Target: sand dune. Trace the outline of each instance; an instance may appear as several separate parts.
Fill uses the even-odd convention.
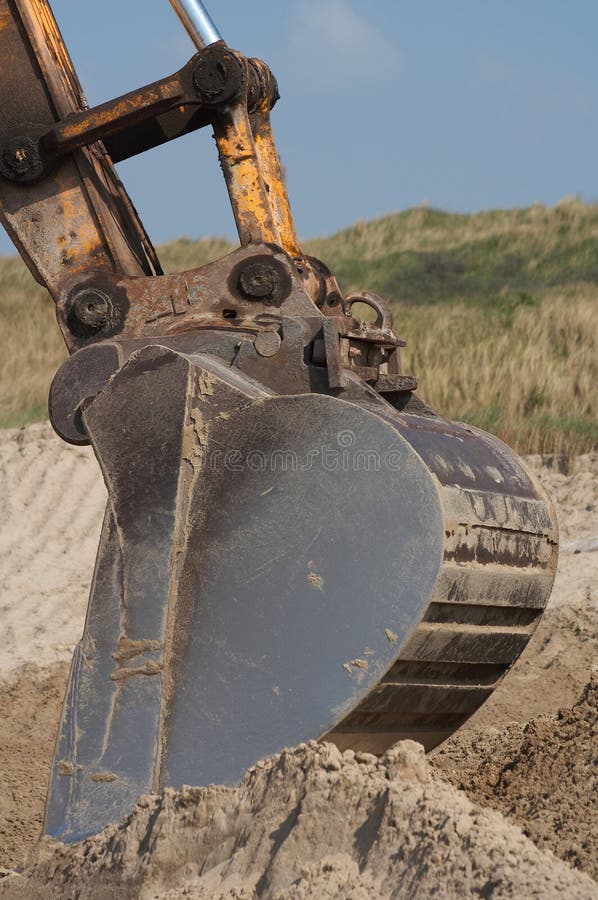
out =
[[[91,449],[70,446],[58,439],[49,425],[35,425],[24,430],[0,432],[0,486],[2,501],[2,519],[0,523],[0,608],[5,636],[0,651],[0,673],[7,673],[27,661],[44,666],[60,660],[68,660],[81,633],[106,496],[99,468]]]

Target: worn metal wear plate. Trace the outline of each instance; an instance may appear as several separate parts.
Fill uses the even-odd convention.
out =
[[[280,748],[326,733],[382,676],[397,655],[400,646],[423,614],[441,561],[441,511],[435,485],[418,458],[394,430],[366,411],[332,398],[314,395],[258,401],[210,433],[210,443],[234,449],[231,464],[196,486],[186,560],[181,574],[181,596],[189,603],[173,641],[171,677],[184,689],[171,692],[162,777],[167,784],[221,782],[236,780],[253,761]]]

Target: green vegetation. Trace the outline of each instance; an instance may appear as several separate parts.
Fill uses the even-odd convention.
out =
[[[405,370],[419,375],[422,396],[442,413],[493,431],[524,452],[575,453],[598,448],[598,206],[568,199],[552,209],[543,206],[460,215],[419,208],[371,222],[359,223],[332,237],[305,242],[306,251],[323,259],[336,273],[344,290],[362,288],[382,294],[392,302],[397,330],[409,341],[404,356]],[[44,417],[46,391],[52,374],[64,355],[59,334],[52,321],[51,305],[16,258],[0,259],[0,330],[4,351],[0,365],[0,426],[8,427]],[[233,246],[218,240],[195,241],[183,239],[159,248],[166,271],[183,271],[226,253]]]
[[[520,210],[499,210],[470,215],[452,214],[426,208],[419,208],[367,223],[359,223],[331,238],[311,242],[310,251],[325,260],[348,287],[369,284],[370,289],[398,302],[410,304],[427,304],[463,302],[469,305],[506,308],[544,294],[546,290],[584,283],[598,283],[598,208],[571,199],[553,208],[538,206]]]

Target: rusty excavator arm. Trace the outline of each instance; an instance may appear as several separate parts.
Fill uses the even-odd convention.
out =
[[[45,828],[48,834],[72,842],[126,815],[140,794],[188,784],[235,783],[257,759],[304,740],[326,738],[340,746],[379,753],[407,736],[432,748],[459,727],[492,692],[526,645],[550,595],[557,557],[555,516],[542,488],[509,448],[489,434],[442,418],[415,395],[416,379],[401,370],[401,347],[386,302],[369,293],[343,294],[329,268],[300,250],[269,122],[279,91],[269,67],[226,46],[200,0],[171,0],[198,50],[176,74],[94,108],[87,105],[47,0],[0,0],[0,214],[4,226],[36,279],[48,288],[70,356],[53,381],[48,407],[54,428],[67,442],[93,445],[109,495],[83,635],[74,655],[51,776]],[[117,162],[207,125],[213,129],[241,246],[213,264],[167,276],[114,168]],[[372,308],[374,321],[365,323],[352,316],[357,301]]]

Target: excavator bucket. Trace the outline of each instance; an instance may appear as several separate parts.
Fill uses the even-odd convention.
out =
[[[555,545],[548,505],[538,487],[505,446],[474,431],[433,417],[399,413],[372,397],[340,398],[314,393],[280,396],[207,353],[182,353],[154,343],[135,352],[84,411],[84,423],[102,467],[110,497],[84,635],[75,655],[54,768],[46,828],[66,841],[80,838],[125,815],[141,793],[189,784],[235,783],[254,762],[288,745],[327,735],[340,746],[379,752],[408,736],[432,747],[459,726],[490,693],[529,639],[550,589]]]
[[[76,105],[64,120],[64,53],[49,55],[42,48],[62,45],[46,2],[0,2],[0,10],[16,28],[0,31],[0,44],[11,41],[14,68],[40,90],[36,115],[13,109],[7,160],[15,148],[26,153],[0,186],[3,219],[36,275],[51,289],[71,356],[57,374],[50,393],[50,415],[57,433],[72,443],[91,443],[109,493],[83,637],[74,654],[52,770],[46,820],[46,833],[66,841],[78,840],[127,815],[141,794],[184,785],[233,784],[259,759],[302,741],[325,738],[344,748],[380,753],[399,740],[411,737],[431,749],[458,728],[487,699],[528,643],[549,596],[557,561],[555,514],[542,488],[512,451],[496,438],[438,415],[415,395],[416,379],[401,372],[399,340],[383,300],[367,293],[344,296],[329,269],[299,250],[268,120],[278,90],[267,67],[227,48],[198,0],[174,1],[199,50],[177,75],[92,111]],[[113,161],[210,122],[213,126],[242,246],[223,259],[186,273],[165,276],[113,170]],[[78,235],[57,242],[58,259],[26,230],[34,209],[41,227],[56,229],[50,210],[73,200],[95,250],[88,263]],[[351,314],[356,301],[372,307],[376,321],[361,323]],[[13,177],[29,158],[36,161],[34,177]],[[74,272],[62,263],[65,253],[77,261]]]

